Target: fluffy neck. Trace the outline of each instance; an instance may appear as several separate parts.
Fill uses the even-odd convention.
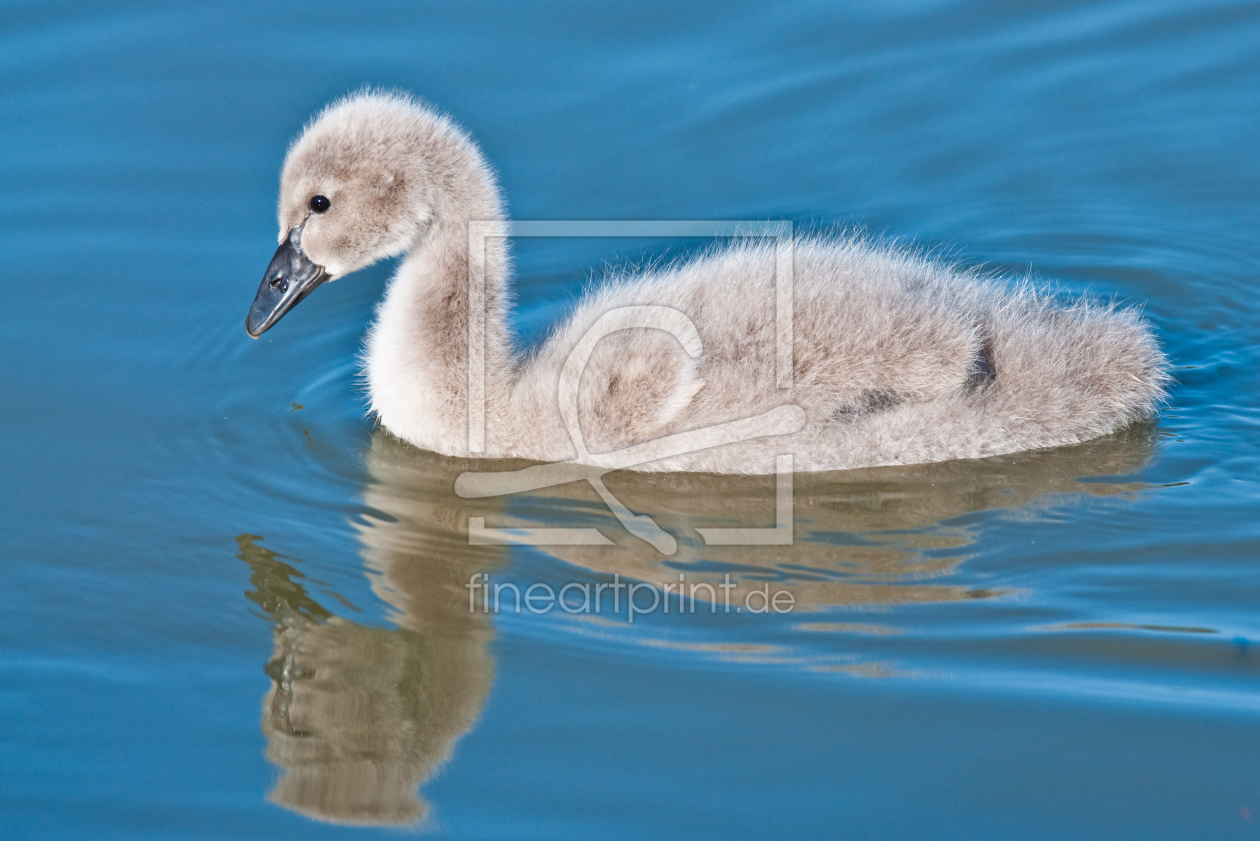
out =
[[[484,276],[478,279],[476,254],[470,249],[470,223],[502,223],[503,213],[499,192],[491,174],[472,142],[452,132],[423,152],[435,188],[427,221],[387,289],[367,341],[365,371],[372,409],[387,429],[418,446],[449,455],[468,455],[470,296],[475,303],[475,285],[484,289],[485,404],[487,416],[497,416],[506,404],[517,371],[506,329],[508,259],[506,241],[502,236],[484,237]]]

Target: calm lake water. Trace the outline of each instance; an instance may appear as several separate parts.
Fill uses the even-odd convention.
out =
[[[0,836],[12,838],[396,838],[399,822],[430,838],[759,838],[1228,839],[1260,835],[1260,404],[1257,395],[1260,240],[1260,4],[1161,0],[1079,3],[925,2],[652,5],[605,11],[574,3],[349,4],[0,2],[0,331],[3,605],[0,622]],[[627,535],[585,484],[500,500],[462,501],[451,490],[462,465],[401,445],[366,419],[353,356],[392,266],[379,266],[322,289],[257,343],[245,337],[243,318],[276,242],[275,191],[286,144],[320,105],[366,83],[407,88],[456,116],[499,169],[513,217],[521,219],[788,219],[801,228],[861,226],[1006,274],[1144,307],[1177,370],[1169,407],[1156,422],[1073,448],[971,462],[796,477],[794,545],[760,550],[704,547],[694,528],[774,522],[773,481],[611,474],[609,489],[680,539],[672,558]],[[791,612],[679,611],[600,613],[469,612],[467,582],[477,573],[517,587],[709,581],[792,593]],[[548,239],[519,242],[519,337],[529,345],[603,267],[698,248],[691,240]],[[467,519],[494,525],[598,526],[615,548],[468,546]]]

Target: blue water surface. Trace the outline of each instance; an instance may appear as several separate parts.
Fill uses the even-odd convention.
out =
[[[1260,205],[1260,3],[1000,2],[581,3],[0,3],[0,434],[3,597],[0,639],[0,837],[19,839],[395,837],[399,824],[430,838],[1230,839],[1260,835],[1260,521],[1257,517]],[[322,289],[257,343],[244,335],[244,315],[275,244],[277,175],[289,140],[322,104],[364,85],[402,87],[450,113],[481,142],[517,219],[787,219],[800,229],[854,227],[935,250],[963,264],[1143,308],[1176,368],[1169,406],[1158,420],[1073,448],[985,460],[797,478],[795,544],[773,554],[705,551],[694,524],[770,524],[771,481],[610,474],[609,487],[686,544],[675,560],[633,542],[585,485],[476,507],[450,490],[461,465],[400,445],[367,417],[354,354],[392,267],[380,265]],[[655,611],[644,616],[468,611],[466,582],[477,573],[520,586],[722,577],[795,594],[790,613]],[[659,259],[703,244],[659,240],[559,238],[518,243],[517,341],[527,347],[608,264]],[[495,524],[598,525],[619,542],[606,552],[467,545],[469,516]]]

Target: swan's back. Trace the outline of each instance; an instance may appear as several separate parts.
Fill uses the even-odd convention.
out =
[[[703,356],[693,361],[673,337],[659,330],[631,329],[603,339],[583,374],[580,405],[584,439],[591,452],[615,450],[657,436],[747,417],[786,403],[796,403],[808,413],[805,428],[793,435],[722,447],[649,465],[650,469],[769,472],[776,453],[795,453],[796,469],[817,470],[978,457],[1084,441],[1153,414],[1164,394],[1166,361],[1148,327],[1134,311],[1086,302],[1063,304],[1025,283],[1011,287],[904,250],[851,238],[798,240],[793,260],[793,388],[776,388],[775,247],[748,242],[645,274],[614,276],[578,306],[525,365],[512,412],[529,423],[507,433],[523,446],[544,440],[568,441],[555,416],[556,381],[575,344],[604,313],[621,306],[666,305],[687,315],[703,341]],[[566,458],[573,454],[561,446],[537,457]]]

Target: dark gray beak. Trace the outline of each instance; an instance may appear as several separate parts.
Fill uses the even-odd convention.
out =
[[[329,278],[327,273],[323,268],[312,263],[302,250],[300,242],[303,225],[292,229],[284,242],[279,246],[265,273],[246,321],[247,333],[255,339],[271,327],[293,307]]]

